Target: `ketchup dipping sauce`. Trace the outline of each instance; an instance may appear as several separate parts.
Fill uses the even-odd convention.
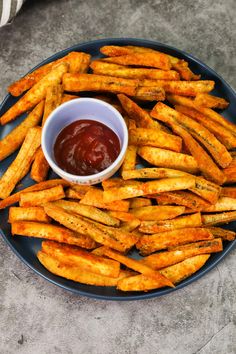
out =
[[[98,121],[82,119],[75,121],[64,128],[57,137],[54,146],[54,153],[55,159],[59,167],[70,174],[81,176],[87,176],[99,173],[109,167],[117,158],[121,150],[120,142],[118,136],[110,128]]]

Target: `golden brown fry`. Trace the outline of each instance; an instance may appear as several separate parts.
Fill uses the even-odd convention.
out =
[[[31,206],[39,206],[51,201],[53,201],[64,198],[65,194],[62,185],[58,185],[56,186],[45,190],[39,191],[35,191],[22,193],[20,197],[20,203],[19,201],[20,206],[30,207]]]
[[[236,182],[236,159],[234,156],[233,159],[229,166],[228,167],[223,169],[224,175],[226,176],[226,180],[225,183],[228,184],[232,184]]]
[[[87,235],[82,235],[76,232],[74,232],[68,229],[63,227],[50,224],[28,221],[19,221],[11,223],[11,229],[12,235],[18,235],[46,239],[64,243],[69,244],[75,245],[83,248],[92,249],[96,247],[96,242]]]
[[[137,236],[139,236],[138,231],[136,230],[140,224],[140,220],[136,218],[128,222],[123,222],[120,228],[121,230],[134,233]]]
[[[181,79],[184,80],[188,81],[193,80],[199,80],[201,76],[202,75],[197,75],[192,72],[188,66],[188,65],[185,60],[179,60],[177,63],[173,63],[172,65],[173,69],[177,71],[179,74]]]
[[[167,220],[155,222],[152,222],[149,224],[144,221],[140,224],[139,231],[148,234],[158,233],[166,231],[179,229],[184,228],[189,228],[198,227],[202,225],[201,217],[201,213],[193,213],[195,214],[180,216],[175,218],[171,220]]]
[[[130,222],[134,220],[138,220],[132,213],[128,212],[112,211],[110,211],[109,214],[110,215],[115,218],[120,220],[124,222]],[[140,220],[138,224],[139,226],[140,222]]]
[[[192,156],[163,149],[154,147],[149,147],[145,146],[138,148],[138,153],[143,159],[147,161],[151,164],[155,166],[179,170],[190,173],[194,173],[194,174],[198,172],[198,165],[196,161]]]
[[[225,212],[213,214],[202,214],[202,222],[203,226],[207,226],[218,225],[228,223],[236,220],[236,211],[231,211],[229,212]]]
[[[150,235],[145,235],[140,238],[136,245],[136,246],[140,251],[142,255],[148,255],[156,251],[168,248],[174,246],[180,245],[192,242],[203,240],[213,239],[213,235],[205,228],[184,228],[182,229],[178,229]]]
[[[82,199],[88,191],[88,190],[92,188],[91,186],[87,185],[82,185],[73,184],[70,189],[69,187],[66,191],[66,196],[67,198],[78,199]]]
[[[142,198],[136,197],[138,198],[132,198],[130,201],[130,209],[137,208],[141,207],[148,206],[152,205],[151,200],[146,198]]]
[[[165,92],[163,88],[162,87],[154,86],[147,86],[149,87],[143,86],[139,86],[136,90],[135,97],[137,100],[146,101],[164,101],[165,99]]]
[[[209,108],[226,109],[230,103],[227,101],[223,98],[218,97],[204,93],[201,93],[197,94],[194,100],[194,101],[197,105]]]
[[[141,169],[122,171],[122,176],[124,180],[137,179],[135,178],[142,179],[154,179],[169,178],[186,176],[190,175],[188,173],[177,170],[164,168],[143,168]]]
[[[8,197],[17,184],[28,172],[36,151],[40,145],[41,139],[41,127],[34,127],[29,129],[24,141],[18,154],[16,158],[4,173],[0,180],[0,198],[4,199]]]
[[[137,146],[132,145],[128,145],[125,155],[124,161],[123,161],[121,169],[122,171],[122,176],[125,171],[135,169],[136,164]]]
[[[173,151],[180,152],[182,147],[182,139],[177,136],[172,135],[156,129],[144,128],[138,128],[134,129],[130,129],[129,132],[129,142],[131,145],[144,146],[151,146],[158,147]]]
[[[103,181],[102,184],[103,189],[106,190],[110,188],[125,186],[129,185],[130,186],[137,186],[142,184],[142,182],[138,181],[126,181],[121,178],[115,177],[116,178],[111,178]]]
[[[45,103],[43,119],[42,123],[42,127],[44,125],[48,117],[56,107],[58,107],[61,103],[63,91],[63,86],[60,84],[50,85],[46,90]]]
[[[21,123],[0,141],[0,161],[4,159],[10,155],[18,149],[24,140],[26,136],[29,129],[33,127],[34,127],[40,123],[42,117],[44,105],[44,101],[41,101],[33,110],[33,111],[29,113],[22,123]]]
[[[41,251],[37,252],[37,257],[44,267],[52,273],[65,278],[68,279],[85,284],[97,286],[116,286],[119,280],[132,274],[133,273],[125,270],[121,270],[118,278],[114,278],[101,275],[86,271],[77,266],[71,266],[61,262],[54,258]]]
[[[12,223],[18,221],[33,221],[49,223],[51,219],[47,215],[42,207],[10,207],[9,212],[9,223]]]
[[[235,232],[230,230],[224,229],[217,227],[210,227],[206,228],[213,234],[213,236],[218,238],[219,236],[222,240],[233,241],[235,239],[236,235],[236,233]]]
[[[191,192],[187,191],[178,191],[174,192],[170,192],[162,193],[156,196],[156,199],[159,205],[169,205],[171,204],[182,205],[189,208],[202,210],[204,208],[209,207],[210,203],[206,201],[200,197]]]
[[[45,98],[47,89],[50,85],[59,84],[61,81],[63,74],[68,71],[68,63],[61,63],[50,71],[48,74],[39,81],[21,98],[5,113],[1,117],[1,124],[3,125],[13,120],[20,115],[25,112],[31,109],[41,101]]]
[[[131,209],[131,213],[139,219],[142,220],[157,220],[155,221],[163,220],[172,219],[184,213],[185,209],[185,207],[181,206],[158,206],[154,205],[156,206],[149,206]]]
[[[207,207],[202,210],[204,212],[218,212],[225,211],[236,210],[236,199],[228,197],[220,197],[216,203],[216,204]]]
[[[236,187],[223,187],[221,190],[221,194],[222,198],[223,196],[227,197],[236,198]]]
[[[46,180],[49,170],[50,167],[45,157],[41,147],[39,147],[35,155],[35,156],[31,169],[31,178],[38,183]]]
[[[50,241],[43,241],[42,246],[42,251],[52,257],[55,258],[60,262],[73,266],[77,266],[84,270],[92,273],[99,274],[110,277],[115,278],[119,277],[120,270],[120,266],[119,262],[118,262],[95,255],[87,251],[79,249],[79,248],[74,246],[61,244],[61,243]]]
[[[216,184],[209,181],[201,177],[196,177],[196,183],[195,187],[191,188],[190,187],[190,191],[196,194],[202,198],[208,201],[212,204],[215,204],[217,201],[219,197],[221,191],[221,187]]]
[[[208,92],[213,90],[214,86],[214,81],[207,80],[193,81],[177,81],[159,80],[155,80],[155,86],[162,87],[165,91],[166,93],[170,93],[178,95],[189,96],[195,96],[199,93],[203,93]],[[143,86],[149,86],[153,85],[152,81],[154,81],[154,80],[149,80],[145,79],[141,82]]]

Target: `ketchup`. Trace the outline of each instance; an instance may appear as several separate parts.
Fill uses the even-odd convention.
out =
[[[119,155],[120,151],[120,144],[119,139],[115,133],[110,128],[99,122],[92,120],[84,120],[86,119],[76,121],[65,127],[59,134],[54,145],[54,153],[55,159],[60,168],[69,173],[82,176],[95,174],[102,171],[111,165]]]

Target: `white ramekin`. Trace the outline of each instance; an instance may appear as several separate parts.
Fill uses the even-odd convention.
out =
[[[99,183],[105,179],[107,179],[113,175],[120,167],[124,159],[128,143],[128,131],[124,120],[120,113],[111,105],[103,101],[92,98],[78,98],[64,103],[54,110],[47,119],[42,131],[42,149],[46,159],[53,170],[57,174],[62,178],[73,183],[90,185]],[[56,138],[63,128],[75,121],[83,119],[94,120],[103,123],[114,131],[118,137],[120,141],[121,150],[116,160],[107,168],[99,173],[87,176],[80,176],[71,174],[66,172],[57,165],[54,155],[54,146]]]

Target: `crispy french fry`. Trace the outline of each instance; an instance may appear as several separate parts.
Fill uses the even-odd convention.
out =
[[[208,201],[212,204],[215,204],[217,201],[221,192],[221,187],[216,184],[206,180],[206,179],[200,177],[196,177],[196,182],[195,187],[191,188],[190,187],[190,191],[196,194],[202,198]]]
[[[204,212],[216,212],[236,210],[236,199],[228,197],[220,197],[216,203],[216,204],[207,207],[202,210]]]
[[[193,80],[199,80],[201,76],[202,75],[197,75],[192,72],[188,66],[188,65],[185,60],[180,60],[176,63],[173,63],[172,65],[173,69],[177,71],[179,74],[181,79],[188,81]]]
[[[204,93],[200,93],[198,94],[197,94],[194,100],[197,105],[209,108],[226,109],[230,103],[227,101],[223,98],[218,97]]]
[[[236,235],[236,233],[235,232],[230,230],[224,229],[217,227],[208,227],[207,229],[212,233],[214,237],[221,238],[222,240],[233,241],[235,239]]]
[[[41,207],[10,207],[9,212],[9,223],[12,223],[18,221],[34,221],[41,222],[50,223],[50,217],[45,213],[43,208]]]
[[[165,92],[163,88],[162,87],[154,86],[147,86],[149,87],[143,86],[139,86],[136,90],[135,97],[137,100],[150,101],[164,101],[165,99]]]
[[[122,176],[124,171],[135,169],[136,164],[137,146],[133,145],[128,145],[125,156],[124,160],[122,164],[121,171],[122,169]]]
[[[137,229],[140,224],[140,220],[136,218],[128,222],[123,222],[120,228],[121,230],[134,233],[137,236],[139,236],[137,230],[134,229]]]
[[[68,188],[65,193],[67,198],[76,199],[82,199],[88,191],[88,190],[92,188],[91,186],[85,185],[77,185],[75,184],[70,187],[72,188]]]
[[[125,186],[129,185],[130,186],[137,186],[142,184],[142,182],[138,181],[126,181],[121,178],[115,177],[117,178],[111,178],[103,181],[102,184],[103,189],[106,190],[110,188]]]
[[[180,216],[175,218],[171,220],[167,220],[155,222],[150,224],[143,222],[141,224],[139,228],[139,231],[149,234],[158,233],[166,231],[179,229],[184,228],[189,228],[198,227],[202,225],[201,217],[201,213],[193,213],[195,214]]]
[[[165,178],[182,177],[188,176],[188,173],[183,172],[178,170],[163,168],[143,168],[141,169],[136,169],[124,171],[122,171],[122,176],[124,180],[137,179],[135,178],[142,179],[156,179]]]
[[[185,209],[185,207],[181,206],[147,206],[145,207],[135,208],[130,211],[136,217],[141,220],[154,220],[158,221],[159,220],[163,220],[172,219],[184,213]]]
[[[226,177],[226,182],[224,183],[228,184],[232,184],[236,182],[236,158],[234,157],[230,165],[227,167],[223,169],[224,174]]]
[[[152,205],[151,200],[146,198],[142,198],[136,197],[138,198],[132,198],[130,201],[130,209],[137,208],[141,207],[148,206]]]
[[[92,91],[105,91],[117,93],[124,93],[128,95],[135,96],[136,94],[136,90],[139,84],[139,80],[118,78],[106,76],[90,74],[72,74],[68,73],[63,76],[63,85],[65,91],[75,92]]]
[[[129,268],[154,279],[159,282],[162,283],[162,286],[168,286],[173,287],[173,284],[170,282],[164,277],[160,276],[159,272],[153,270],[149,267],[144,264],[142,264],[136,260],[129,258],[114,251],[108,248],[104,249],[104,254],[108,257],[113,259],[123,264]]]
[[[39,191],[35,191],[22,193],[20,197],[20,201],[19,203],[21,207],[39,206],[51,201],[53,201],[64,198],[65,194],[62,185],[58,185],[56,186],[45,190]]]
[[[170,125],[174,132],[181,136],[186,145],[197,162],[199,168],[203,174],[208,179],[218,184],[223,184],[225,180],[225,176],[212,159],[201,146],[194,139],[188,131],[183,128],[178,123],[181,119],[182,115],[178,112],[164,104],[159,101],[153,109],[151,113],[152,117],[154,117]],[[224,160],[220,159],[220,156],[217,152],[217,155],[222,163],[229,164],[232,158],[229,155],[229,159],[226,159],[229,154],[224,147],[226,154]]]
[[[107,248],[104,246],[100,246],[91,251],[92,254],[99,256],[104,256],[104,250]]]
[[[179,80],[179,74],[174,70],[167,70],[169,71],[157,69],[143,68],[139,68],[125,67],[121,65],[114,64],[105,62],[100,60],[95,60],[89,65],[95,74],[105,75],[118,77],[129,78],[141,79],[164,80]]]
[[[197,173],[199,169],[198,170],[198,165],[196,161],[192,156],[163,149],[160,148],[143,146],[138,148],[138,153],[143,159],[147,161],[151,164],[155,166],[179,170],[190,173]]]
[[[63,227],[50,224],[28,221],[18,221],[11,224],[11,229],[12,235],[19,235],[23,236],[41,238],[78,246],[83,248],[92,249],[96,247],[96,242],[87,235],[82,235],[76,232],[74,232],[68,229]]]
[[[120,220],[124,222],[130,222],[134,220],[138,220],[137,219],[132,213],[128,212],[112,211],[110,211],[109,214],[110,215],[115,218]],[[140,222],[140,220],[138,224],[139,226]]]
[[[69,213],[62,208],[56,206],[52,203],[47,203],[44,207],[46,214],[66,227],[83,235],[91,237],[95,241],[99,243],[113,248],[118,250],[122,252],[126,250],[126,246],[118,241],[112,238],[106,233],[97,228],[95,224],[87,221],[77,215]]]
[[[156,196],[156,199],[159,205],[169,205],[171,204],[182,205],[189,208],[202,210],[204,208],[209,207],[210,203],[206,201],[200,197],[188,191],[177,191],[175,192],[170,192],[162,193]]]
[[[214,86],[214,81],[207,80],[193,81],[177,81],[159,80],[155,80],[155,85],[164,89],[166,93],[172,93],[177,95],[190,96],[195,96],[199,93],[205,93],[213,90]],[[149,80],[145,79],[141,82],[143,86],[151,86],[153,80]]]
[[[42,251],[52,257],[56,258],[60,262],[73,266],[77,266],[86,271],[114,278],[118,278],[120,271],[120,266],[119,262],[118,262],[95,255],[87,251],[79,249],[80,248],[70,245],[66,245],[51,241],[43,241],[42,246]]]
[[[114,216],[105,212],[104,212],[97,208],[89,205],[84,205],[77,202],[67,201],[63,200],[59,200],[54,202],[54,205],[58,206],[68,211],[88,218],[109,226],[114,226],[118,227],[120,224],[119,219]]]
[[[236,220],[236,211],[228,211],[230,212],[225,212],[213,214],[202,214],[202,222],[203,226],[210,226],[223,224],[228,223],[232,221]]]
[[[222,251],[223,247],[222,246],[222,241],[219,237],[218,239],[197,242],[185,245],[179,246],[174,247],[174,249],[169,251],[161,252],[145,257],[139,261],[147,265],[153,269],[158,270],[181,262],[186,259],[197,255],[204,254],[214,253]]]
[[[236,187],[223,187],[221,190],[221,196],[224,197],[222,196],[227,197],[236,198]]]
[[[182,142],[181,138],[178,137],[164,132],[156,129],[144,128],[135,128],[137,129],[133,129],[129,130],[130,135],[129,136],[129,141],[131,145],[144,146],[151,146],[158,147],[178,152],[180,152],[182,147]]]
[[[33,109],[32,113],[31,111],[22,123],[21,123],[0,141],[0,161],[1,161],[10,155],[18,149],[24,140],[29,129],[33,127],[34,127],[40,123],[42,117],[44,105],[44,101],[42,101]]]
[[[4,199],[8,197],[19,181],[26,175],[29,170],[34,157],[35,152],[40,145],[41,139],[41,127],[34,127],[29,129],[24,141],[18,154],[15,159],[2,176],[0,180],[0,198]]]
[[[81,200],[81,203],[87,205],[91,205],[99,208],[111,210],[116,211],[122,211],[127,212],[129,209],[129,201],[125,201],[107,202],[104,201],[104,193],[102,190],[95,188],[89,190]]]
[[[49,86],[46,90],[45,102],[44,113],[43,118],[42,125],[44,125],[48,117],[55,108],[61,104],[63,89],[62,85],[57,83],[57,84]]]
[[[41,147],[39,147],[35,155],[35,157],[31,168],[31,172],[30,174],[32,179],[38,183],[46,180],[49,170],[50,167],[45,157]]]
[[[213,239],[213,235],[205,228],[184,228],[182,229],[178,229],[150,235],[145,235],[140,238],[136,245],[136,246],[140,251],[142,255],[148,255],[156,251],[168,248],[170,247],[184,244],[197,241]]]
[[[118,278],[114,278],[101,275],[86,271],[77,266],[71,266],[61,262],[45,253],[40,250],[37,254],[38,259],[44,267],[52,273],[65,278],[68,279],[85,284],[97,286],[116,286],[119,280],[132,274],[133,273],[125,270],[121,270]]]
[[[39,81],[21,98],[5,113],[1,116],[0,120],[2,125],[3,125],[13,120],[20,115],[25,112],[31,109],[41,101],[45,98],[47,89],[50,85],[59,84],[61,81],[63,74],[68,71],[68,63],[61,63],[50,71],[48,74]]]

